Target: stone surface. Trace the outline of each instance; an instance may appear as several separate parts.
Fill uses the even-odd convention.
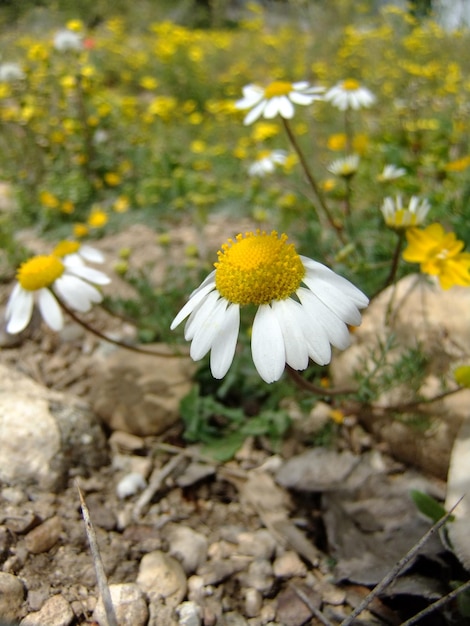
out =
[[[87,473],[105,463],[108,459],[106,439],[96,418],[85,404],[69,396],[49,390],[17,371],[0,364],[0,445],[2,452],[0,459],[0,480],[11,486],[20,486],[37,485],[43,489],[57,490],[64,485],[70,474],[81,472]]]
[[[163,598],[167,604],[178,605],[183,599],[186,593],[187,585],[186,576],[180,563],[173,557],[159,550],[147,554],[143,557],[140,563],[137,581],[138,586],[147,594],[150,600],[157,598]]]
[[[467,362],[470,357],[470,326],[468,322],[468,313],[470,309],[470,289],[462,287],[454,287],[445,291],[427,277],[412,274],[406,277],[380,294],[364,313],[362,325],[354,331],[352,346],[333,358],[330,370],[335,387],[357,386],[354,376],[355,372],[368,368],[371,372],[375,366],[371,355],[380,355],[380,346],[394,337],[382,367],[390,368],[412,349],[418,348],[426,357],[425,375],[419,393],[426,397],[433,397],[442,391],[441,380],[450,388],[455,387],[453,372],[456,366]],[[401,420],[395,420],[385,412],[387,408],[413,401],[415,397],[410,382],[406,381],[382,393],[373,403],[385,409],[382,416],[375,412],[360,411],[357,416],[365,426],[388,445],[392,454],[401,460],[418,466],[442,478],[446,476],[453,442],[463,419],[467,416],[470,399],[470,390],[461,391],[440,401],[421,406],[417,420],[417,410],[401,410]],[[419,423],[419,430],[406,422]]]
[[[22,604],[24,599],[25,591],[23,584],[17,577],[11,574],[3,572],[0,572],[0,616],[7,620],[16,620],[20,617]]]
[[[190,391],[195,365],[188,356],[173,356],[175,349],[164,344],[147,344],[142,349],[170,356],[159,356],[136,353],[120,348],[101,355],[95,362],[96,381],[93,408],[111,430],[118,430],[141,436],[162,434],[179,420],[179,401]]]
[[[147,624],[149,613],[146,601],[143,592],[135,583],[109,584],[112,603],[115,611],[118,626],[144,626]],[[100,597],[93,613],[93,619],[100,624],[106,624],[104,605]]]
[[[74,614],[68,601],[61,595],[55,595],[48,599],[44,604],[39,611],[31,613],[20,622],[20,626],[70,626],[74,620]]]
[[[186,526],[174,524],[164,527],[162,535],[169,542],[169,553],[179,561],[187,575],[194,573],[207,559],[208,545],[208,541],[204,535]]]
[[[25,536],[25,543],[26,547],[30,553],[37,554],[48,551],[50,549],[56,544],[62,531],[62,522],[59,516],[54,516],[33,529]]]

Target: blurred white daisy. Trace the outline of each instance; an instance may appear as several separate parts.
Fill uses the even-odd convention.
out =
[[[395,180],[403,176],[407,173],[405,169],[391,164],[389,165],[385,165],[383,171],[378,175],[377,180],[380,182],[386,182]]]
[[[60,52],[74,51],[78,51],[82,50],[83,46],[82,36],[78,33],[74,31],[67,29],[63,29],[56,32],[54,36],[53,45],[56,50]]]
[[[360,309],[368,305],[368,298],[350,282],[323,265],[309,258],[298,255],[294,245],[287,243],[287,235],[259,231],[236,235],[235,240],[229,239],[219,251],[215,268],[192,294],[172,323],[172,330],[187,318],[184,337],[191,342],[190,355],[196,361],[201,359],[210,351],[210,363],[212,375],[219,379],[225,376],[233,360],[240,326],[240,308],[249,304],[258,307],[254,318],[251,335],[251,350],[255,367],[263,380],[270,383],[281,378],[286,363],[294,369],[303,371],[311,359],[322,366],[330,362],[332,345],[344,350],[350,343],[348,324],[357,326],[361,323]]]
[[[94,263],[104,263],[105,259],[104,255],[100,251],[93,247],[77,241],[67,240],[63,240],[57,244],[53,250],[52,254],[61,258],[73,259],[77,257],[82,260]]]
[[[421,225],[425,219],[430,208],[429,202],[425,199],[416,196],[412,196],[408,206],[403,206],[402,196],[398,195],[395,199],[388,197],[385,198],[381,209],[385,222],[387,226],[396,230],[400,230]]]
[[[329,172],[337,176],[345,178],[349,178],[354,175],[357,171],[359,166],[360,158],[358,154],[354,154],[345,157],[337,159],[330,164],[327,168]]]
[[[9,83],[25,79],[25,75],[19,64],[14,62],[5,62],[0,64],[0,82],[4,82]]]
[[[348,109],[359,109],[365,107],[370,107],[375,101],[375,97],[370,90],[363,86],[355,79],[347,79],[340,82],[326,92],[324,99],[332,104],[339,109],[344,111]]]
[[[262,177],[275,171],[276,165],[282,165],[286,162],[287,154],[285,150],[266,150],[259,153],[255,161],[249,166],[248,171],[249,175]]]
[[[322,99],[322,95],[324,91],[324,87],[313,87],[306,81],[292,83],[287,81],[275,81],[265,88],[252,84],[243,87],[243,98],[237,101],[235,105],[237,109],[250,109],[244,120],[244,124],[248,125],[252,123],[262,116],[267,119],[271,119],[279,115],[284,118],[291,119],[294,114],[294,104],[303,105],[309,105],[316,100]]]
[[[102,293],[93,285],[106,285],[111,281],[103,272],[87,267],[77,255],[67,256],[62,259],[52,254],[32,257],[21,265],[17,273],[17,281],[10,296],[6,309],[7,333],[14,334],[21,332],[30,322],[34,305],[37,304],[44,320],[51,329],[57,331],[63,327],[63,317],[60,305],[55,294],[69,307],[80,312],[88,312],[94,303],[102,302]]]

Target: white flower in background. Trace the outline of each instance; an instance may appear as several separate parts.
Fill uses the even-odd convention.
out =
[[[358,154],[354,154],[345,157],[337,159],[330,164],[327,168],[329,172],[337,176],[345,178],[349,178],[353,176],[357,171],[359,166],[360,158]]]
[[[350,282],[320,263],[298,254],[293,244],[288,244],[286,234],[280,236],[274,231],[269,234],[259,231],[236,235],[235,240],[229,239],[218,253],[216,267],[192,294],[170,326],[174,330],[186,317],[185,338],[191,342],[190,355],[196,361],[201,359],[210,351],[210,363],[212,375],[219,379],[225,376],[233,360],[240,326],[240,307],[254,304],[257,308],[251,332],[251,350],[255,367],[263,380],[270,383],[280,379],[286,363],[295,370],[304,370],[311,359],[322,366],[330,362],[331,356],[331,344],[343,350],[351,343],[347,324],[358,325],[362,322],[359,309],[367,306],[368,298]]]
[[[275,81],[265,88],[252,84],[243,87],[243,98],[237,101],[235,105],[237,109],[250,109],[244,120],[244,125],[249,125],[261,117],[271,119],[279,115],[284,118],[291,119],[294,115],[294,104],[301,105],[309,105],[316,100],[322,99],[323,87],[313,87],[306,81],[297,82],[293,83],[285,81]]]
[[[63,240],[57,244],[52,253],[52,254],[61,258],[73,259],[77,257],[82,260],[94,263],[102,263],[106,260],[104,256],[100,251],[93,247],[77,241],[67,240]]]
[[[380,182],[386,182],[395,180],[403,176],[407,173],[405,169],[391,164],[389,165],[385,165],[383,171],[378,175],[377,180]]]
[[[408,206],[403,206],[402,196],[398,195],[395,199],[388,197],[385,198],[381,209],[385,222],[387,226],[396,230],[404,229],[421,225],[425,219],[430,208],[429,202],[425,199],[416,196],[412,196]]]
[[[53,41],[53,45],[56,50],[60,52],[75,51],[80,51],[83,47],[82,36],[78,33],[74,31],[67,29],[63,29],[55,33]]]
[[[259,153],[255,161],[249,166],[248,170],[249,176],[258,176],[262,177],[275,171],[276,165],[282,165],[286,162],[287,154],[285,150],[266,150]]]
[[[110,283],[110,279],[103,272],[87,267],[77,255],[66,256],[62,259],[52,254],[32,257],[21,265],[17,273],[17,281],[10,296],[6,309],[7,333],[14,334],[21,332],[30,322],[34,305],[37,304],[44,320],[51,329],[57,331],[63,328],[63,317],[60,305],[56,296],[63,300],[66,305],[79,312],[88,312],[94,303],[102,302],[102,293],[93,285],[105,285]]]
[[[10,83],[24,79],[25,75],[20,65],[14,62],[5,62],[0,64],[0,82]]]
[[[356,79],[346,79],[329,89],[325,94],[324,99],[332,104],[339,109],[344,111],[348,109],[359,109],[365,107],[369,107],[377,100],[370,90],[362,86]]]

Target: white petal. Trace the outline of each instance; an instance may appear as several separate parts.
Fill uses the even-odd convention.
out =
[[[341,349],[345,349],[350,343],[350,337],[348,329],[345,323],[313,293],[307,289],[303,288],[299,288],[296,292],[310,319],[316,319],[323,329],[328,338],[329,342],[333,345]]]
[[[311,359],[320,365],[325,365],[329,363],[331,359],[331,348],[328,333],[325,329],[320,320],[320,316],[317,309],[317,300],[304,297],[304,301],[297,312],[298,324],[303,336]],[[299,296],[303,295],[298,293],[296,294]]]
[[[307,257],[301,256],[301,259],[306,269],[306,276],[310,279],[320,278],[320,279],[333,285],[346,296],[351,299],[358,308],[364,308],[368,305],[369,300],[365,294],[348,280],[345,278],[337,274],[332,270],[326,266]]]
[[[100,251],[93,247],[85,244],[83,244],[80,248],[79,252],[82,257],[88,261],[96,263],[102,263],[106,260],[104,256]]]
[[[243,98],[235,102],[235,108],[241,109],[250,108],[254,106],[263,99],[264,95],[264,89],[258,86],[254,85],[248,85],[242,88]]]
[[[285,368],[285,351],[283,335],[275,314],[269,305],[260,305],[254,319],[252,330],[251,348],[253,361],[258,372],[263,380],[268,383],[276,381],[280,378]]]
[[[190,349],[190,355],[193,360],[197,361],[201,359],[208,353],[212,346],[215,339],[224,323],[228,301],[219,297],[206,316],[202,320],[202,315],[199,316],[199,321],[193,337]]]
[[[16,283],[10,296],[6,309],[6,316],[7,322],[6,331],[10,334],[17,334],[26,328],[31,319],[34,302],[33,292],[23,289],[19,283]]]
[[[264,112],[264,117],[268,119],[272,119],[273,118],[280,113],[281,104],[284,97],[275,96],[267,100]]]
[[[294,115],[295,110],[293,104],[287,96],[283,96],[279,98],[278,108],[281,116],[286,119],[291,119]]]
[[[75,276],[65,274],[54,282],[54,290],[58,293],[59,297],[64,299],[65,303],[73,309],[82,312],[89,312],[92,302],[100,302],[102,298],[98,290],[90,284]]]
[[[42,317],[47,325],[54,331],[60,331],[63,326],[63,315],[59,304],[49,289],[43,288],[38,293],[38,304]]]
[[[248,113],[244,119],[244,125],[249,125],[258,119],[262,115],[264,110],[266,106],[266,100],[263,100],[258,104],[250,111]]]
[[[207,295],[193,311],[190,315],[186,323],[184,330],[184,335],[186,340],[191,341],[194,337],[200,326],[204,325],[207,318],[211,313],[217,302],[220,298],[220,294],[217,290],[213,290]]]
[[[85,265],[78,265],[74,264],[69,266],[64,258],[64,262],[66,266],[66,272],[79,277],[83,278],[88,281],[94,284],[101,285],[105,285],[110,283],[111,279],[107,275],[100,271],[89,267]]]
[[[299,319],[301,305],[297,302],[291,299],[284,300],[273,302],[271,306],[281,329],[284,340],[286,358],[286,362],[293,368],[297,370],[303,370],[308,366],[309,356],[307,343],[305,339]]]
[[[189,299],[179,312],[171,324],[170,329],[173,330],[187,317],[195,310],[206,296],[210,292],[215,288],[215,283],[213,280],[206,282],[209,277],[207,277],[200,287],[192,293]]]
[[[319,98],[317,97],[312,95],[294,92],[291,92],[289,95],[290,100],[296,104],[303,105],[309,105],[315,100]]]
[[[235,352],[239,331],[240,319],[240,309],[238,304],[229,304],[224,316],[223,321],[213,341],[210,358],[211,372],[214,378],[219,379],[224,377],[232,363]]]

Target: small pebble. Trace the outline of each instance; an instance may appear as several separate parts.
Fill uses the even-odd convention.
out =
[[[38,554],[49,551],[59,540],[62,529],[62,522],[59,516],[55,516],[50,518],[29,532],[25,537],[25,545],[29,552],[33,554]]]
[[[136,472],[133,472],[128,474],[121,479],[116,487],[116,491],[117,495],[120,499],[125,499],[134,495],[146,488],[146,482],[142,475]]]
[[[20,626],[69,626],[73,622],[75,617],[69,602],[61,595],[54,595],[45,602],[39,611],[31,613],[20,622]]]

